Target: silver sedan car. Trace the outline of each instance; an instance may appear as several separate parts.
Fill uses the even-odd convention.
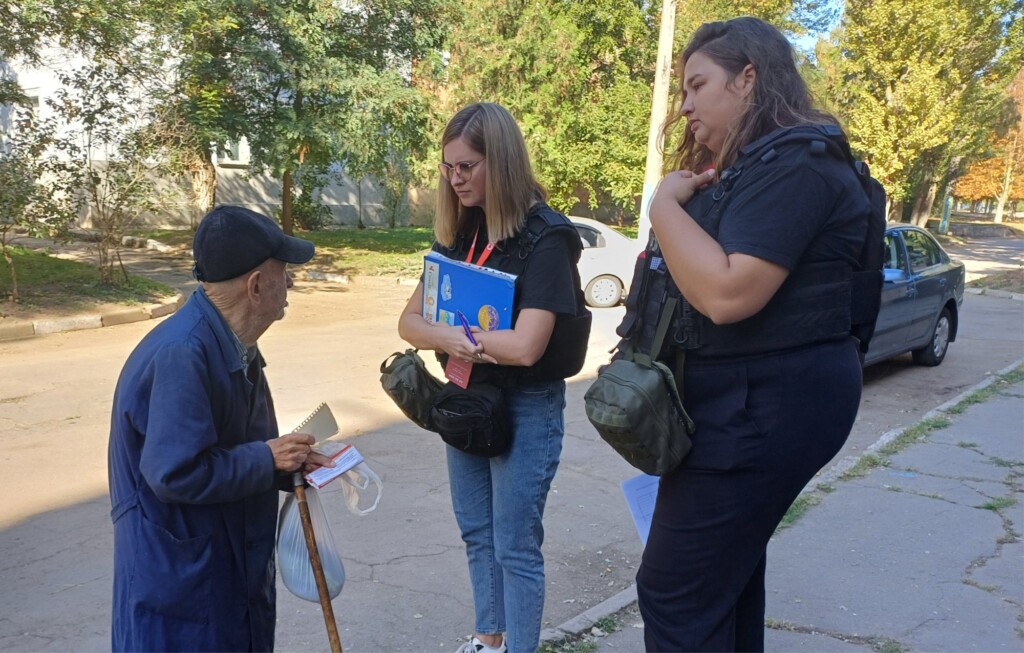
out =
[[[601,308],[615,306],[624,298],[633,275],[634,267],[637,257],[643,249],[640,243],[621,234],[609,226],[593,219],[569,216],[578,231],[584,247],[578,267],[588,306]]]

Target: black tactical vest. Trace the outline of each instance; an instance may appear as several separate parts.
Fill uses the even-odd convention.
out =
[[[649,350],[662,306],[668,297],[677,297],[679,302],[670,333],[660,352],[651,352],[654,358],[669,359],[675,347],[690,350],[698,356],[738,356],[765,353],[846,337],[853,333],[862,339],[862,349],[866,350],[877,314],[881,287],[881,244],[884,233],[884,215],[872,215],[868,238],[857,270],[845,262],[800,263],[790,274],[766,306],[755,315],[732,324],[717,325],[693,308],[681,294],[670,276],[653,233],[644,254],[638,260],[626,305],[627,312],[616,333],[625,340],[619,346]],[[779,159],[779,149],[783,143],[802,141],[814,156],[838,157],[855,164],[838,128],[827,126],[808,126],[778,130],[744,147],[737,162],[722,173],[716,186],[697,192],[683,208],[711,236],[717,240],[720,222],[735,186],[754,176]],[[871,200],[874,194],[868,190],[867,171],[855,167]]]

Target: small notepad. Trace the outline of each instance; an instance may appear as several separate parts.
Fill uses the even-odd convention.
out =
[[[316,441],[320,442],[335,435],[340,431],[336,420],[329,406],[325,403],[322,403],[294,429],[289,433],[307,433],[314,436]]]

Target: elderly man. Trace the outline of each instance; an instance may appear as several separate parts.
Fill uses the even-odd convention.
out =
[[[275,627],[275,568],[273,556],[279,490],[290,488],[291,472],[333,463],[309,448],[314,440],[309,434],[280,435],[257,341],[273,322],[283,317],[292,280],[286,265],[309,262],[314,253],[313,243],[285,235],[270,218],[239,207],[219,206],[203,219],[194,238],[195,277],[202,283],[178,312],[153,329],[135,348],[121,372],[114,398],[108,456],[109,487],[114,527],[114,568],[112,646],[114,651],[272,651]]]

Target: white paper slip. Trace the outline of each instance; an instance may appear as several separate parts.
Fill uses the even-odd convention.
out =
[[[311,486],[320,489],[336,478],[364,461],[363,456],[351,445],[347,444],[329,457],[335,462],[335,467],[323,467],[306,474],[305,478]]]
[[[622,481],[621,486],[638,534],[644,546],[646,546],[657,496],[660,477],[645,474],[641,474],[635,477]]]

